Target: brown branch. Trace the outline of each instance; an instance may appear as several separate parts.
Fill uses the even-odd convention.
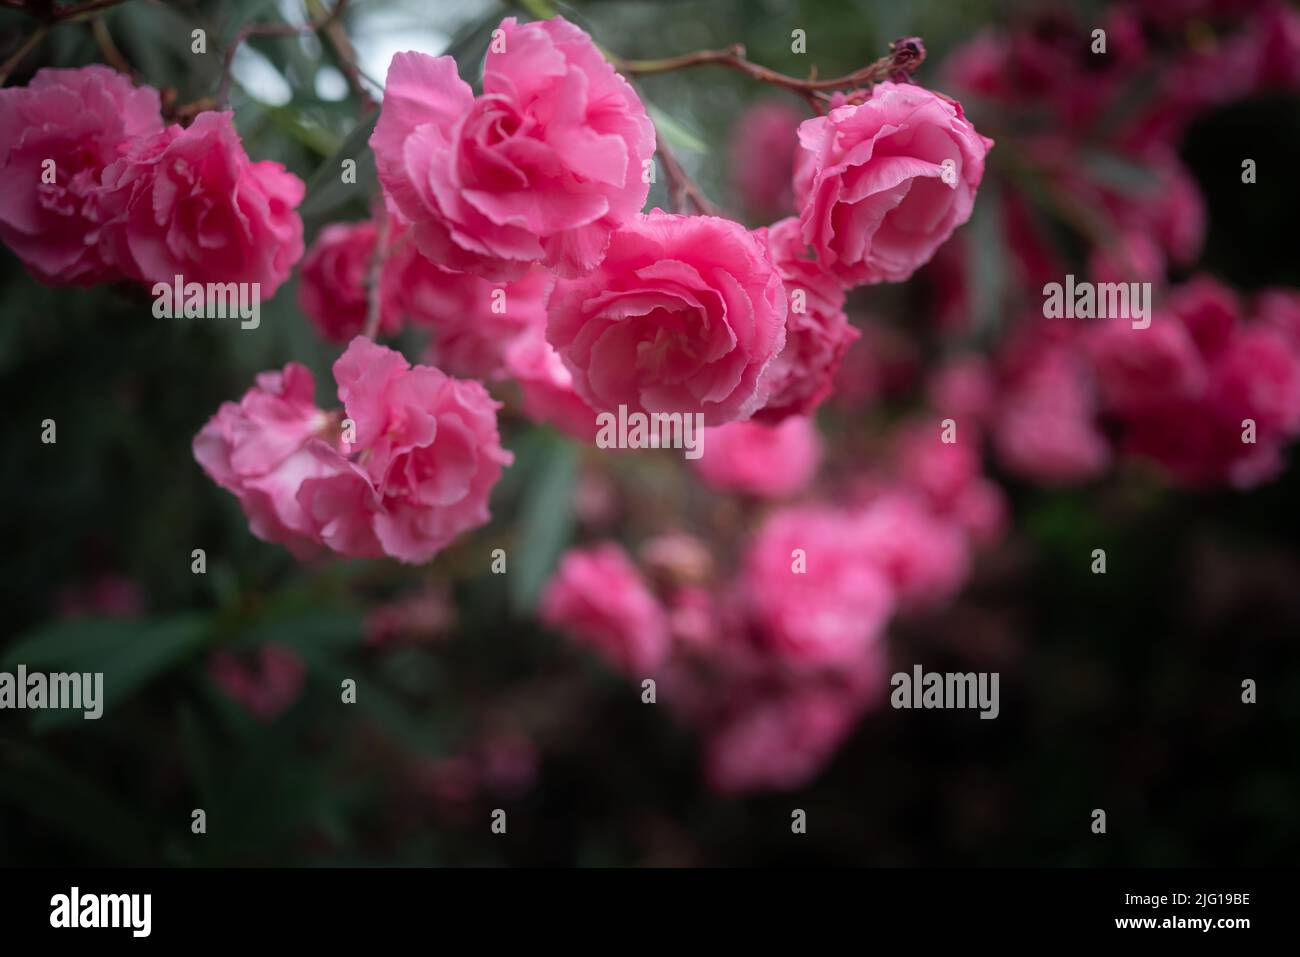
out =
[[[44,38],[48,32],[48,27],[41,26],[29,36],[15,52],[0,67],[0,87],[7,81],[10,75],[22,62],[25,58]]]
[[[787,89],[805,96],[824,100],[826,91],[854,89],[884,80],[907,78],[925,60],[925,47],[920,37],[905,37],[892,42],[889,54],[866,66],[843,76],[826,79],[792,77],[747,60],[745,47],[740,43],[718,50],[703,50],[677,56],[654,60],[614,60],[620,71],[630,75],[646,75],[713,64],[736,70],[757,81]]]
[[[254,36],[289,36],[322,31],[338,20],[346,8],[347,0],[337,0],[333,7],[311,18],[307,23],[299,25],[287,24],[249,24],[240,29],[223,55],[222,77],[216,97],[217,102],[223,106],[227,104],[231,79],[231,70],[236,52],[245,41]]]
[[[685,214],[687,198],[695,207],[697,212],[704,215],[715,216],[723,215],[718,207],[708,200],[701,189],[688,175],[667,143],[661,131],[656,126],[656,149],[665,173],[670,200],[674,212]]]
[[[383,303],[382,294],[382,280],[383,268],[388,256],[388,243],[390,232],[390,221],[381,206],[377,212],[378,219],[375,245],[371,259],[368,278],[367,301],[367,319],[362,334],[374,342],[377,338],[381,324]]]
[[[27,14],[48,24],[73,21],[102,11],[121,4],[129,0],[94,0],[75,6],[60,7],[50,0],[3,0],[4,6]]]
[[[99,16],[92,21],[92,32],[98,46],[106,61],[117,70],[129,77],[133,75],[132,67],[122,54],[114,41],[103,17]]]
[[[349,0],[338,0],[333,17],[325,24],[323,31],[339,62],[340,68],[353,92],[359,101],[363,114],[374,108],[377,104],[365,86],[364,78],[357,62],[356,54],[341,20],[343,9]],[[313,6],[318,5],[318,0],[312,0]]]

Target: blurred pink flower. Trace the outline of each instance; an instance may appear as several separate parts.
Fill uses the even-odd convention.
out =
[[[703,757],[707,782],[715,791],[728,795],[748,792],[797,789],[809,783],[824,767],[853,730],[864,708],[875,696],[819,684],[807,684],[757,695],[707,730]],[[878,666],[883,678],[884,665]]]
[[[937,517],[917,495],[898,490],[874,499],[856,516],[851,533],[852,540],[884,570],[897,595],[900,606],[914,609],[942,604],[952,598],[965,582],[970,566],[967,540],[961,526]]]
[[[263,722],[270,722],[287,710],[298,699],[305,681],[305,666],[297,653],[279,643],[271,642],[259,647],[253,661],[245,661],[230,651],[222,650],[214,653],[209,663],[209,673],[212,680],[225,695],[242,706],[255,718]]]
[[[412,325],[429,329],[433,333],[426,361],[454,376],[487,380],[505,376],[505,354],[511,343],[522,334],[545,326],[545,300],[553,280],[548,272],[540,267],[530,270],[512,282],[491,282],[470,274],[450,272],[427,261],[409,241],[396,253],[390,267],[393,284],[400,290],[400,303]]]
[[[567,551],[544,591],[540,604],[540,618],[548,627],[571,634],[578,640],[591,646],[617,668],[633,677],[643,677],[661,665],[669,653],[670,641],[664,609],[647,588],[640,574],[621,547],[613,542]]]
[[[776,425],[766,425],[755,422],[738,422],[706,430],[702,456],[693,462],[696,472],[705,483],[720,490],[739,492],[762,498],[782,498],[794,495],[805,488],[814,477],[821,455],[821,441],[810,418],[791,417]]]
[[[62,617],[94,616],[101,617],[136,617],[143,613],[146,605],[145,592],[139,582],[123,576],[112,574],[104,574],[85,581],[67,585],[60,589],[57,598],[57,614]]]
[[[1069,346],[1044,349],[1019,379],[1003,394],[992,437],[1003,466],[1022,477],[1050,485],[1071,484],[1097,478],[1111,466],[1111,447],[1097,426],[1097,400],[1085,365]]]
[[[736,121],[731,134],[730,149],[730,168],[733,172],[735,186],[743,204],[761,219],[768,220],[786,215],[793,210],[793,172],[797,138],[797,127],[806,115],[788,102],[766,100],[749,105]]]
[[[884,572],[854,534],[856,527],[851,514],[822,505],[787,508],[770,514],[747,547],[741,582],[743,606],[755,629],[759,649],[794,667],[852,666],[864,659],[879,641],[895,603],[894,590]]]
[[[337,223],[326,226],[313,243],[302,262],[299,277],[299,306],[324,338],[345,343],[363,331],[368,313],[368,281],[378,234],[378,227],[371,220],[355,223]],[[400,331],[402,316],[401,290],[393,281],[392,271],[385,267],[381,274],[381,307],[379,333],[390,335]]]
[[[543,327],[535,326],[514,337],[506,348],[504,360],[506,373],[518,383],[522,394],[524,414],[534,421],[550,424],[576,439],[586,442],[593,441],[597,432],[597,413],[574,390],[572,376],[552,346],[546,341]]]

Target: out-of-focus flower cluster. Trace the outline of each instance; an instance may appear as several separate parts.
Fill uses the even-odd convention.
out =
[[[1300,16],[1281,4],[1244,2],[1251,16],[1234,25],[1211,0],[1111,7],[1101,54],[1084,26],[1056,12],[974,36],[947,61],[938,93],[899,76],[825,98],[815,116],[763,101],[738,122],[731,152],[736,194],[762,224],[646,208],[658,142],[641,97],[582,30],[562,19],[499,25],[476,92],[450,56],[396,55],[371,141],[381,193],[371,219],[322,228],[301,263],[298,303],[322,338],[348,346],[332,367],[341,409],[319,408],[312,374],[297,362],[261,375],[239,402],[225,402],[194,439],[193,456],[210,477],[237,497],[253,534],[305,557],[321,552],[424,563],[488,520],[491,493],[513,455],[501,446],[499,410],[592,444],[601,415],[696,416],[704,428],[702,458],[682,467],[727,506],[716,539],[661,528],[637,537],[609,527],[564,554],[543,590],[538,615],[637,683],[653,678],[655,699],[703,737],[707,779],[722,792],[801,786],[821,769],[887,687],[890,623],[942,609],[1011,526],[1010,507],[994,471],[1048,487],[1103,479],[1124,459],[1148,460],[1175,483],[1252,487],[1277,475],[1300,428],[1300,295],[1280,289],[1244,296],[1196,269],[1207,226],[1203,200],[1176,147],[1188,124],[1209,109],[1263,90],[1300,87]],[[42,282],[260,282],[269,296],[302,256],[301,182],[274,164],[249,161],[227,113],[203,112],[187,127],[163,127],[157,94],[101,67],[41,72],[26,88],[0,91],[0,171],[40,187],[0,195],[0,237]],[[982,352],[970,348],[976,249],[964,226],[988,176],[998,180],[991,217],[1010,266],[1002,332]],[[271,721],[299,692],[303,670],[292,652],[269,645],[251,660],[223,654],[212,662],[213,680],[258,717]],[[1151,283],[1153,312],[1097,320],[1049,318],[1045,287],[1075,276],[1088,283]],[[444,631],[454,617],[442,592],[380,609],[368,622],[372,644]],[[931,314],[887,327],[859,307],[865,293],[914,278],[930,292]],[[480,787],[485,757],[470,775],[453,762],[431,772],[443,795]],[[373,341],[411,328],[427,333],[421,364]],[[1141,188],[1118,184],[1098,157],[1140,172]],[[911,392],[911,408],[882,417],[876,400]],[[839,426],[831,442],[817,428],[823,406]],[[1078,242],[1065,250],[1044,223],[1067,228]],[[876,424],[870,459],[855,438]],[[1134,94],[1151,74],[1155,93]]]

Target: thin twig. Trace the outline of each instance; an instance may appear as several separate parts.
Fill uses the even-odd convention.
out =
[[[738,71],[757,81],[781,87],[804,95],[836,90],[854,89],[884,80],[908,76],[925,60],[924,43],[917,37],[899,38],[891,44],[889,54],[866,66],[843,76],[826,79],[792,77],[747,60],[744,44],[736,44],[721,50],[703,50],[677,56],[653,60],[631,60],[615,59],[615,64],[622,73],[633,75],[647,75],[711,64],[724,66]]]
[[[44,38],[48,32],[48,27],[41,26],[29,36],[14,54],[8,58],[0,68],[0,86],[7,82],[10,75],[21,63],[25,58]]]
[[[92,22],[92,32],[98,46],[106,61],[118,71],[128,76],[134,74],[131,66],[115,43],[103,17],[98,15]]]
[[[367,301],[367,315],[363,335],[373,341],[377,338],[382,317],[383,300],[382,295],[382,280],[383,268],[388,256],[388,242],[390,230],[390,220],[381,207],[376,214],[378,220],[375,245],[371,258],[368,278]]]
[[[365,113],[376,106],[375,101],[365,86],[364,78],[357,62],[355,50],[350,41],[341,18],[348,0],[338,0],[332,18],[323,26],[323,32],[334,52],[343,73],[350,87],[360,103],[361,112]],[[311,0],[313,9],[319,7],[319,0]]]
[[[686,213],[686,200],[689,199],[699,213],[711,216],[722,216],[720,209],[706,197],[702,190],[685,171],[667,142],[661,130],[656,127],[656,149],[668,181],[667,185],[670,199],[674,212]]]
[[[310,19],[307,23],[298,25],[288,24],[246,24],[236,35],[224,53],[222,75],[216,99],[219,104],[224,105],[228,102],[229,89],[232,77],[231,72],[234,58],[240,46],[252,36],[290,36],[307,33],[315,33],[325,29],[337,20],[345,9],[347,0],[338,0],[332,8]]]

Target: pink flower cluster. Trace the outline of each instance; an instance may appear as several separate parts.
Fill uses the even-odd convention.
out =
[[[946,445],[939,429],[925,422],[906,432],[886,473],[864,485],[847,505],[799,504],[771,512],[744,545],[738,572],[728,580],[715,581],[706,545],[681,534],[659,536],[641,548],[643,571],[619,545],[609,541],[567,552],[543,593],[542,621],[596,650],[614,667],[637,681],[655,677],[660,697],[682,720],[705,733],[705,765],[711,783],[722,792],[796,788],[815,775],[854,728],[859,717],[883,698],[887,660],[884,632],[895,615],[930,611],[950,602],[970,574],[972,549],[995,540],[1005,529],[1005,506],[999,489],[980,474],[978,443]],[[718,433],[759,426],[729,425]]]
[[[489,521],[488,495],[513,456],[499,445],[495,403],[479,383],[454,379],[429,366],[410,366],[401,355],[358,336],[333,366],[343,411],[325,412],[314,404],[314,378],[305,367],[292,362],[281,372],[264,373],[239,403],[225,403],[193,440],[194,457],[214,481],[237,496],[257,537],[284,545],[304,558],[324,547],[344,556],[371,557],[387,555],[409,563],[424,563],[463,533]]]
[[[90,66],[77,69],[42,69],[26,87],[0,89],[0,174],[10,186],[0,197],[0,238],[38,280],[51,285],[88,285],[121,279],[170,285],[178,274],[187,282],[260,282],[262,295],[271,297],[303,254],[302,223],[295,210],[304,196],[304,183],[275,162],[250,162],[228,113],[201,112],[189,127],[163,126],[158,93],[104,66]]]

